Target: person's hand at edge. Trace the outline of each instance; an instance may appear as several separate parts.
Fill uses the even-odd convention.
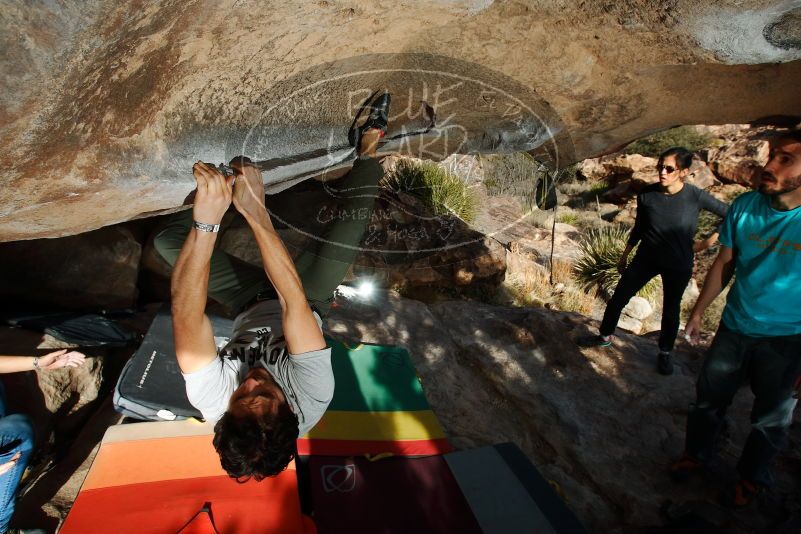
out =
[[[38,368],[49,371],[66,367],[79,367],[85,363],[85,354],[75,351],[67,351],[67,349],[63,349],[58,351],[52,352],[38,358]]]

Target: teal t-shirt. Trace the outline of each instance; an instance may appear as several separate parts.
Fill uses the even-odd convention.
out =
[[[778,211],[770,206],[770,198],[758,192],[750,192],[742,195],[733,202],[721,228],[720,243],[735,250],[735,280],[729,293],[722,320],[727,328],[751,336],[783,336],[801,333],[801,207],[788,211]]]

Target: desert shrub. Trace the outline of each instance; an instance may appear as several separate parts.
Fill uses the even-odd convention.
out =
[[[526,152],[506,154],[495,154],[481,157],[481,162],[484,173],[483,183],[491,196],[498,196],[502,195],[516,197],[525,211],[534,210],[537,205],[536,192],[538,182],[548,176],[552,176],[556,185],[575,182],[576,171],[577,165],[569,166],[559,170],[555,175],[549,172],[546,167]],[[540,207],[544,198],[539,203]]]
[[[629,144],[622,152],[629,154],[640,154],[645,156],[656,157],[669,148],[678,146],[687,148],[689,150],[695,152],[712,144],[713,140],[711,136],[701,133],[691,126],[680,126],[659,132],[637,140]]]
[[[543,166],[530,155],[524,152],[507,154],[495,154],[481,157],[484,176],[483,182],[489,194],[493,196],[505,195],[523,198],[529,196],[533,190],[539,177],[545,172]]]
[[[580,217],[577,213],[567,212],[557,216],[557,222],[572,225],[576,225],[579,221]]]
[[[567,261],[555,259],[553,263],[553,279],[554,283],[570,284],[574,283],[573,270],[573,264]]]
[[[474,191],[462,180],[433,162],[408,160],[404,159],[398,162],[394,169],[388,173],[385,179],[385,185],[395,191],[400,191],[409,193],[419,197],[436,215],[455,215],[467,222],[472,221],[477,213],[479,201]]]
[[[595,292],[593,289],[589,294],[577,288],[570,286],[566,286],[563,290],[555,294],[550,308],[563,311],[576,312],[586,316],[592,313],[595,302]]]
[[[628,229],[623,226],[608,226],[589,229],[579,244],[580,254],[574,265],[574,272],[576,280],[585,291],[597,288],[605,295],[611,297],[620,279],[620,275],[617,270],[617,264],[626,245],[628,237]],[[652,301],[658,292],[659,284],[658,278],[654,278],[645,285],[637,294]],[[634,258],[634,250],[629,258]]]
[[[556,310],[576,312],[586,315],[591,314],[596,298],[595,291],[585,292],[575,286],[572,276],[572,263],[556,260],[554,264],[553,275],[555,285],[551,285],[549,271],[545,268],[533,265],[528,266],[516,275],[507,285],[507,291],[511,294],[514,304],[520,306],[544,306]]]
[[[589,188],[585,193],[585,195],[593,199],[597,196],[600,196],[611,188],[611,184],[605,180],[600,181],[592,182]]]

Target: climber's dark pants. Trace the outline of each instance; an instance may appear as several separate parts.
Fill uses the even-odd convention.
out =
[[[625,270],[611,299],[607,305],[599,331],[600,335],[607,336],[613,334],[623,309],[632,297],[649,281],[657,275],[661,275],[663,288],[663,310],[659,343],[659,349],[663,351],[671,351],[674,345],[680,322],[681,299],[692,275],[691,269],[674,269],[648,257],[644,254],[638,253]]]
[[[797,401],[794,387],[801,371],[801,335],[768,337],[751,337],[729,329],[721,324],[707,355],[697,382],[697,400],[691,407],[687,423],[686,454],[705,463],[713,456],[716,439],[721,429],[725,413],[739,387],[748,381],[755,396],[751,417],[752,427],[737,467],[742,478],[766,486],[772,483],[769,467],[774,456],[788,445],[787,433]]]
[[[328,201],[336,203],[342,216],[334,219],[321,235],[314,237],[311,245],[301,252],[295,260],[295,265],[310,304],[323,316],[327,313],[333,300],[333,292],[343,279],[359,251],[359,244],[367,228],[378,191],[378,183],[383,175],[383,169],[376,159],[357,159],[350,172],[341,179],[325,183]],[[217,248],[212,253],[208,292],[209,296],[235,312],[240,311],[260,294],[274,292],[264,270],[236,258]],[[154,247],[170,265],[174,265],[192,225],[192,209],[175,214],[159,231],[154,240]],[[223,226],[228,226],[233,218],[226,216],[223,221]]]

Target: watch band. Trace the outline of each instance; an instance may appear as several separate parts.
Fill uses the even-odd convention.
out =
[[[193,221],[193,226],[198,230],[205,232],[214,233],[218,232],[220,228],[220,224],[212,224],[204,223],[196,221]]]

